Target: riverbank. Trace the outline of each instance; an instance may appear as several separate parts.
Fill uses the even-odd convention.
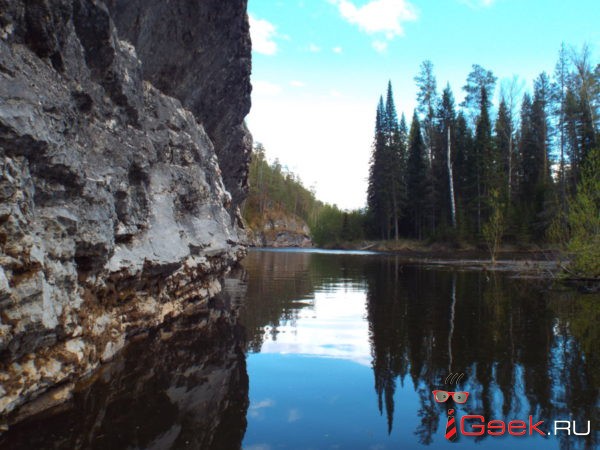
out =
[[[450,266],[466,270],[481,270],[515,272],[524,276],[531,276],[549,278],[558,278],[567,260],[556,248],[533,246],[504,245],[497,254],[495,263],[492,262],[489,251],[483,247],[472,245],[458,245],[451,243],[429,243],[422,241],[404,239],[396,241],[360,241],[348,242],[324,247],[331,250],[365,250],[384,253],[391,253],[398,256],[401,263],[425,264],[439,266]]]
[[[568,259],[556,249],[528,248],[515,248],[507,246],[498,252],[496,261],[492,262],[487,251],[475,248],[456,248],[438,243],[430,245],[419,245],[412,248],[405,246],[400,242],[371,242],[364,241],[326,248],[315,248],[303,249],[290,247],[286,250],[317,253],[339,253],[350,252],[356,254],[386,254],[395,256],[398,265],[415,265],[436,267],[462,271],[479,271],[492,273],[503,272],[513,277],[545,280],[549,282],[559,281],[561,284],[576,288],[582,293],[593,293],[600,292],[600,280],[593,278],[574,277],[565,270],[569,263]],[[285,251],[287,248],[269,247],[258,247],[256,249]]]

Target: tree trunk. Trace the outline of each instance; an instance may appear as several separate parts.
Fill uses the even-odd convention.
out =
[[[509,139],[508,165],[508,172],[507,195],[507,207],[511,202],[512,180],[512,155],[513,151],[512,148],[513,142],[512,129],[512,125],[511,127]]]
[[[397,199],[395,187],[394,185],[394,190],[392,198],[393,198],[393,213],[394,229],[394,233],[395,239],[397,242],[399,238],[398,221],[398,214]]]
[[[481,233],[481,191],[480,178],[479,167],[477,170],[477,229],[478,233]]]
[[[451,155],[451,130],[448,126],[447,141],[447,164],[449,181],[450,199],[451,205],[452,225],[455,229],[457,225],[456,220],[456,208],[454,190],[454,186],[452,166]]]
[[[448,350],[449,363],[448,372],[450,375],[452,372],[453,359],[452,354],[452,342],[454,330],[455,313],[456,303],[456,274],[457,273],[453,272],[452,279],[451,304],[451,308],[449,318],[449,323]]]

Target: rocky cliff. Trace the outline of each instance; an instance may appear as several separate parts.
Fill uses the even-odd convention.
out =
[[[219,162],[225,187],[232,196],[232,206],[238,206],[247,194],[247,178],[252,146],[252,141],[244,123],[244,118],[250,110],[249,86],[251,63],[251,45],[247,18],[245,13],[247,0],[236,0],[232,1],[212,0],[166,2],[162,0],[108,0],[120,36],[134,45],[138,57],[142,63],[143,77],[163,92],[175,97],[200,120],[213,143]]]
[[[310,230],[307,224],[300,218],[290,213],[286,213],[281,211],[268,211],[259,223],[253,223],[248,230],[249,243],[253,246],[260,247],[285,248],[295,247],[298,248],[310,248],[314,246],[310,236]]]
[[[113,357],[131,336],[189,310],[209,310],[208,299],[220,289],[219,279],[245,252],[237,205],[245,194],[250,137],[242,121],[249,108],[250,45],[245,1],[111,1],[108,5],[98,0],[0,0],[0,414],[5,414],[50,389],[46,397],[59,401],[75,380]]]

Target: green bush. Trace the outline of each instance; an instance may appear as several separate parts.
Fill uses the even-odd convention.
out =
[[[568,221],[570,236],[568,244],[568,249],[572,256],[569,271],[575,276],[585,278],[600,278],[600,149],[594,149],[590,153],[582,171],[582,177],[577,189],[577,194],[569,206]]]

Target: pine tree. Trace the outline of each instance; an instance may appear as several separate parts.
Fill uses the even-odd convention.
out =
[[[439,208],[437,204],[440,194],[437,189],[436,176],[434,166],[438,164],[434,160],[440,160],[439,149],[437,145],[437,135],[435,127],[435,116],[437,104],[437,84],[435,76],[433,72],[433,65],[431,61],[427,60],[421,63],[419,74],[415,78],[418,89],[417,97],[418,105],[418,110],[421,114],[422,120],[422,131],[428,165],[427,177],[426,204],[426,210],[427,220],[431,227],[432,234],[436,232],[437,214]]]
[[[419,74],[415,78],[418,89],[417,98],[418,106],[418,110],[421,114],[422,118],[424,133],[423,139],[426,146],[428,159],[430,163],[433,156],[434,124],[434,118],[437,99],[437,84],[435,76],[433,72],[433,65],[431,61],[426,60],[421,63]]]
[[[497,78],[493,74],[491,71],[485,69],[478,64],[474,64],[471,71],[468,76],[466,85],[462,87],[466,94],[465,99],[461,105],[471,112],[471,117],[472,123],[476,124],[478,116],[483,107],[483,102],[489,110]],[[485,91],[486,97],[485,100],[482,95]]]

